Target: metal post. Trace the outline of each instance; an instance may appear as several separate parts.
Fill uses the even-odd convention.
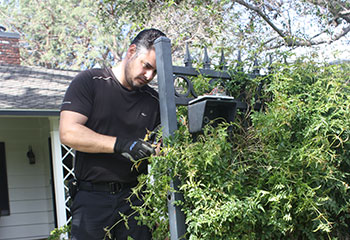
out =
[[[171,136],[177,128],[176,108],[175,101],[175,93],[173,79],[173,69],[171,55],[171,43],[169,39],[165,37],[159,37],[154,43],[156,54],[158,88],[160,104],[161,121],[163,129],[163,136],[166,137]]]
[[[169,38],[161,37],[154,42],[156,53],[158,88],[160,104],[161,122],[163,129],[163,137],[165,138],[171,136],[177,128],[176,106],[175,101],[175,95],[173,75],[173,70],[171,52],[171,43]],[[173,179],[170,184],[171,188],[175,190],[168,193],[168,207],[170,230],[171,240],[185,239],[184,236],[186,232],[185,219],[184,213],[181,211],[181,207],[174,205],[174,201],[183,200],[183,195],[178,192],[179,179]]]

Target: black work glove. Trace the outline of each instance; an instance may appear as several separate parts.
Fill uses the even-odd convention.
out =
[[[140,139],[141,140],[133,140],[125,139],[118,137],[117,136],[116,142],[114,146],[114,152],[116,152],[120,153],[125,157],[133,161],[148,157],[153,154],[155,154],[155,151],[151,144]]]

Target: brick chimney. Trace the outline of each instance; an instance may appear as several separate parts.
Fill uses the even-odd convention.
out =
[[[7,64],[18,65],[20,64],[19,43],[19,34],[15,33],[6,32],[6,28],[0,26],[0,64]]]

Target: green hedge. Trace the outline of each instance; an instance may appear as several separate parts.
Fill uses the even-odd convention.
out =
[[[265,111],[251,112],[247,119],[245,114],[238,115],[231,131],[227,131],[228,123],[216,128],[206,127],[204,133],[194,142],[186,127],[182,125],[173,137],[165,141],[162,155],[151,159],[151,170],[149,175],[140,176],[141,185],[147,184],[144,206],[134,208],[140,215],[139,220],[154,229],[153,235],[154,239],[163,239],[169,235],[169,229],[167,213],[167,193],[170,179],[177,175],[181,181],[181,188],[185,200],[181,205],[186,216],[187,232],[187,239],[342,239],[349,236],[350,216],[349,212],[350,126],[350,103],[349,68],[345,66],[328,66],[311,62],[305,63],[294,65],[276,67],[275,73],[270,75],[264,92],[266,99],[270,99],[266,104]]]

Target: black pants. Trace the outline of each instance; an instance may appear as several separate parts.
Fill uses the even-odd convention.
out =
[[[112,239],[121,240],[127,240],[129,235],[133,240],[147,240],[152,239],[150,231],[146,226],[139,226],[134,217],[138,214],[133,214],[134,210],[130,206],[129,200],[125,200],[130,196],[130,188],[125,188],[121,191],[114,194],[107,192],[93,192],[81,190],[76,195],[71,208],[72,218],[72,227],[71,232],[72,236],[72,240],[92,240],[111,239],[106,236],[105,228],[110,227],[121,219],[120,213],[127,215],[133,215],[128,218],[127,223],[124,220],[117,224],[111,231],[112,235]],[[141,205],[142,201],[135,196],[131,197],[133,205]]]

